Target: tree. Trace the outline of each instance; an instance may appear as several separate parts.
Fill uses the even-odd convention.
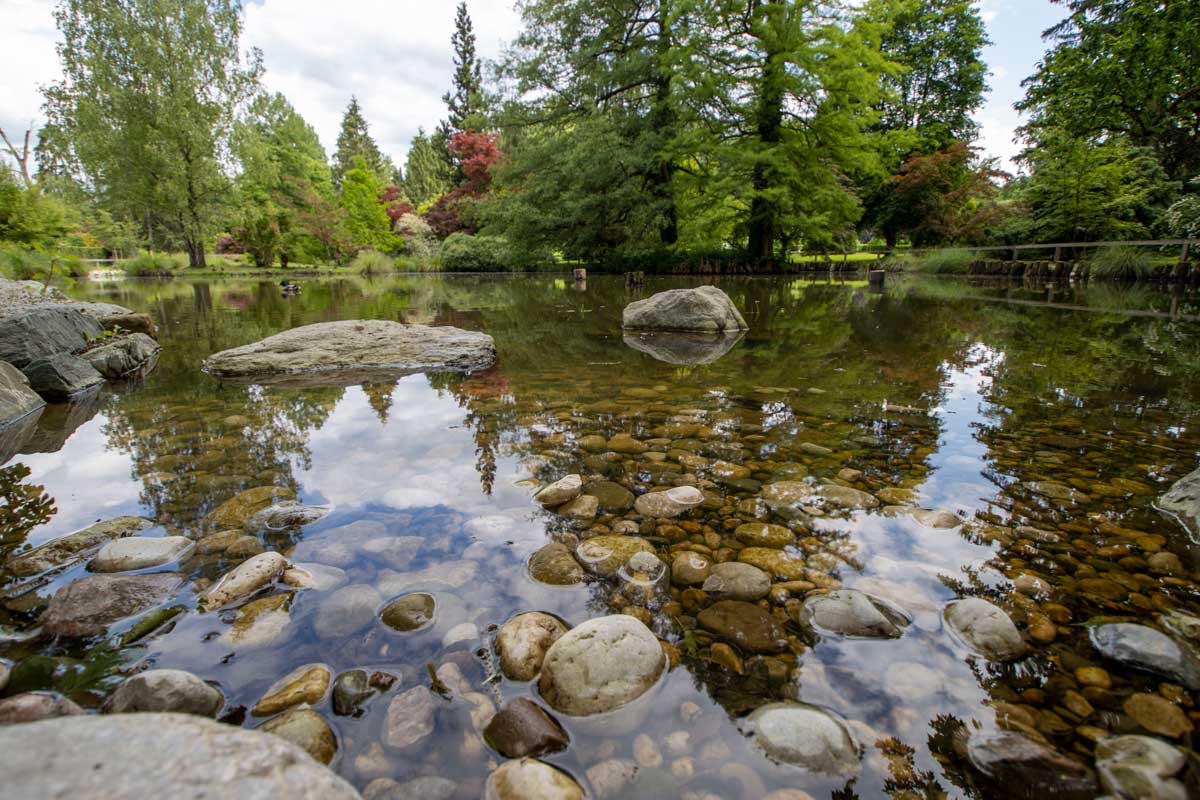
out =
[[[525,26],[505,67],[522,98],[506,108],[501,118],[507,138],[514,140],[511,162],[504,172],[503,183],[521,189],[505,196],[506,204],[495,207],[496,218],[527,244],[539,246],[558,238],[574,257],[602,258],[617,249],[638,250],[673,244],[679,236],[674,183],[679,157],[675,149],[681,125],[676,112],[684,86],[671,83],[686,51],[674,27],[676,16],[691,5],[673,0],[618,0],[599,4],[580,0],[536,0],[520,6]],[[692,9],[699,18],[703,2]]]
[[[914,245],[921,246],[947,243],[964,244],[978,237],[986,226],[998,219],[1000,211],[993,199],[999,189],[994,181],[1007,176],[998,170],[994,160],[979,161],[972,149],[963,142],[955,142],[948,147],[926,156],[915,153],[906,160],[897,174],[888,179],[887,184],[896,207],[891,220],[906,230]]]
[[[1066,19],[1042,34],[1052,46],[1025,82],[1026,96],[1017,106],[1032,115],[1023,131],[1031,141],[1041,142],[1045,136],[1065,135],[1096,141],[1121,136],[1133,146],[1150,148],[1172,180],[1186,181],[1200,173],[1200,91],[1196,77],[1200,72],[1200,3],[1156,0],[1053,0],[1070,10]]]
[[[307,181],[288,176],[284,176],[285,189],[278,195],[278,200],[291,214],[298,229],[302,230],[319,244],[325,259],[341,265],[349,245],[349,237],[345,210]]]
[[[303,229],[298,225],[288,203],[281,200],[281,195],[290,191],[292,179],[308,184],[315,191],[330,197],[332,190],[331,177],[324,151],[314,130],[294,109],[282,94],[261,94],[251,105],[245,118],[234,127],[233,148],[242,169],[236,183],[239,196],[237,240],[260,268],[270,266],[278,253],[284,266],[294,256],[305,250]]]
[[[368,125],[356,98],[353,95],[343,117],[333,160],[332,175],[335,187],[341,189],[346,173],[354,167],[356,158],[362,158],[366,166],[380,183],[392,180],[395,169],[390,160],[382,154],[369,132]]]
[[[870,0],[855,23],[882,29],[881,50],[893,65],[879,74],[883,92],[876,106],[879,117],[871,126],[884,172],[859,171],[859,183],[865,200],[864,224],[881,229],[890,250],[904,227],[912,227],[914,220],[904,202],[895,196],[901,165],[912,158],[961,151],[956,142],[965,147],[979,134],[971,115],[982,106],[987,74],[981,52],[988,43],[985,26],[976,3],[969,0]]]
[[[241,0],[62,0],[54,15],[63,41],[57,46],[64,77],[45,89],[48,138],[59,143],[58,157],[97,191],[108,209],[127,218],[144,220],[151,243],[181,242],[194,268],[205,265],[205,246],[230,185],[222,166],[235,111],[257,91],[262,59],[257,49],[243,55],[239,47],[243,10]]]
[[[404,188],[410,200],[419,206],[423,206],[449,191],[452,185],[452,172],[443,153],[439,153],[433,138],[419,128],[417,135],[413,138],[408,153],[404,173]]]
[[[362,156],[356,156],[352,167],[344,176],[342,187],[342,205],[346,213],[346,229],[349,235],[351,245],[359,249],[371,248],[386,252],[397,248],[398,242],[392,233],[392,222],[380,197],[382,190],[380,183]]]
[[[1179,186],[1169,182],[1150,149],[1133,147],[1119,139],[1096,143],[1076,138],[1067,133],[1044,130],[1040,132],[1041,143],[1023,154],[1031,172],[1025,192],[1035,223],[1035,235],[1043,241],[1089,241],[1126,239],[1149,235],[1149,225],[1161,213],[1152,209],[1165,205]]]
[[[872,29],[847,26],[841,6],[809,0],[766,0],[753,6],[726,57],[742,80],[728,81],[721,95],[723,106],[732,112],[721,148],[723,170],[735,184],[730,191],[742,203],[747,257],[755,263],[767,263],[787,253],[793,241],[822,245],[856,221],[861,209],[846,175],[875,158],[863,131],[879,92],[876,77],[884,65]],[[736,20],[726,26],[738,30]]]
[[[459,0],[455,21],[455,31],[451,39],[454,55],[455,72],[453,78],[453,89],[442,97],[448,112],[447,118],[438,129],[447,142],[454,134],[465,132],[469,125],[476,123],[482,104],[482,89],[481,66],[476,55],[476,40],[465,0]]]
[[[426,220],[437,235],[443,239],[456,232],[475,233],[478,229],[474,219],[473,207],[476,201],[488,191],[493,179],[493,171],[504,156],[498,146],[498,135],[479,133],[470,130],[453,136],[450,141],[449,152],[459,166],[463,177],[459,187],[438,199],[425,215]]]

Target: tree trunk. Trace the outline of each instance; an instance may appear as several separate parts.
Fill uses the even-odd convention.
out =
[[[884,228],[885,244],[887,252],[892,253],[896,249],[898,235],[896,229],[889,226]]]
[[[767,163],[773,156],[773,150],[781,141],[783,114],[783,82],[785,78],[785,65],[777,40],[778,32],[769,29],[776,25],[771,7],[778,4],[780,0],[767,0],[763,3],[764,13],[763,23],[769,30],[763,39],[765,51],[760,81],[756,128],[760,157],[755,164],[752,180],[753,196],[750,212],[748,238],[748,258],[753,263],[764,263],[770,260],[778,235],[778,207],[766,195],[773,182],[772,172]]]
[[[189,267],[193,269],[204,269],[206,265],[205,250],[203,241],[190,237],[185,237],[185,242],[184,246],[189,258]]]
[[[674,195],[671,183],[674,169],[672,161],[664,146],[670,139],[675,127],[675,114],[670,104],[671,74],[669,66],[664,64],[671,47],[670,32],[668,26],[669,4],[664,0],[658,4],[659,33],[657,42],[656,91],[651,120],[653,129],[663,137],[656,154],[656,165],[649,177],[652,196],[662,204],[664,216],[659,232],[661,242],[666,245],[674,244],[678,239],[678,226]]]

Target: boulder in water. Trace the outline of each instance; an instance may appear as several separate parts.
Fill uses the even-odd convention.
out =
[[[739,331],[748,329],[746,322],[730,298],[721,290],[712,286],[703,286],[691,289],[676,289],[657,293],[646,299],[631,303],[623,310],[622,327],[628,330],[641,330],[707,332]]]

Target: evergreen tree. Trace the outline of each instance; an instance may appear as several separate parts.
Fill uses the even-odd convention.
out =
[[[445,142],[455,134],[461,133],[471,126],[481,110],[482,100],[481,66],[476,54],[476,40],[471,19],[468,12],[465,0],[461,0],[457,8],[454,33],[451,39],[454,52],[454,64],[453,89],[442,97],[448,109],[448,116],[438,130]]]
[[[452,173],[445,156],[446,146],[442,147],[440,151],[435,143],[435,137],[425,133],[423,129],[418,129],[418,133],[413,139],[408,152],[403,186],[409,199],[418,206],[422,206],[439,198],[451,190]]]
[[[399,243],[392,232],[392,222],[380,197],[383,186],[362,156],[355,156],[352,167],[344,176],[342,190],[342,205],[346,213],[346,228],[353,247],[361,248],[372,248],[385,252],[393,251]]]
[[[363,115],[356,97],[352,96],[342,120],[332,167],[332,175],[335,186],[340,190],[344,179],[348,171],[354,168],[356,158],[362,158],[366,166],[381,184],[391,181],[395,170],[389,159],[383,155],[369,132],[368,124]]]

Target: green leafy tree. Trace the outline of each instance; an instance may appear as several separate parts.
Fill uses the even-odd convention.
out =
[[[352,168],[345,174],[342,185],[342,205],[346,214],[346,229],[349,235],[351,246],[359,249],[372,248],[385,252],[398,249],[400,242],[392,232],[391,220],[380,197],[383,187],[362,156],[356,156]]]
[[[1023,154],[1031,173],[1024,193],[1035,222],[1035,235],[1043,241],[1090,241],[1126,239],[1149,236],[1149,227],[1178,186],[1169,182],[1150,149],[1132,147],[1120,139],[1103,142],[1093,142],[1073,137],[1066,132],[1041,131],[1041,144]]]
[[[396,168],[381,151],[369,132],[368,123],[363,115],[356,97],[352,96],[343,117],[333,159],[332,174],[334,185],[340,189],[347,172],[355,167],[355,158],[362,158],[377,180],[382,183],[392,180]]]
[[[405,164],[403,187],[410,200],[418,206],[426,205],[451,190],[453,176],[445,155],[446,147],[442,147],[440,153],[435,141],[435,137],[425,133],[420,127],[410,146]]]
[[[57,144],[57,157],[70,171],[94,187],[106,209],[125,218],[145,220],[148,240],[156,244],[182,243],[194,268],[205,265],[205,246],[228,194],[229,179],[222,168],[236,109],[257,91],[262,59],[256,49],[244,55],[239,48],[243,11],[241,0],[61,0],[54,16],[63,41],[57,46],[64,77],[45,89],[49,139]]]
[[[677,111],[685,85],[671,83],[686,49],[675,19],[687,4],[675,0],[592,2],[539,0],[521,5],[524,27],[505,69],[527,101],[509,106],[502,116],[510,158],[501,181],[520,190],[504,197],[508,204],[498,209],[506,230],[511,226],[517,238],[538,245],[558,241],[573,257],[598,258],[619,249],[639,249],[672,244],[679,238],[675,194],[677,133],[682,129]],[[702,3],[692,10],[699,19]]]
[[[0,163],[0,241],[13,242],[39,250],[52,248],[70,227],[70,216],[68,208],[60,201],[39,191],[36,183],[26,184],[6,163]]]
[[[1150,148],[1173,180],[1186,181],[1200,173],[1200,85],[1200,3],[1156,0],[1053,0],[1070,11],[1067,17],[1042,35],[1052,46],[1024,84],[1028,92],[1017,107],[1032,114],[1024,132],[1034,141],[1064,133],[1075,138],[1099,141],[1119,135],[1133,146]]]
[[[239,196],[238,239],[259,267],[271,266],[278,254],[283,264],[295,256],[310,253],[313,248],[306,246],[307,233],[298,222],[289,202],[280,196],[298,197],[291,192],[295,181],[303,182],[325,196],[332,196],[331,176],[324,151],[314,130],[295,110],[282,94],[261,94],[251,105],[245,118],[235,128],[234,149],[242,168],[237,182]]]
[[[882,29],[881,50],[893,65],[879,73],[883,92],[876,106],[879,118],[870,126],[880,155],[881,172],[859,170],[859,182],[865,203],[864,223],[882,232],[891,250],[899,235],[922,222],[896,193],[901,165],[911,158],[952,152],[960,141],[964,147],[979,134],[971,115],[982,106],[987,74],[981,51],[989,43],[977,3],[967,0],[869,0],[856,20],[856,25]]]
[[[468,12],[465,0],[461,0],[457,7],[454,32],[451,41],[454,52],[454,64],[453,89],[442,97],[448,112],[447,119],[438,127],[443,141],[448,141],[454,134],[463,133],[472,125],[476,126],[482,109],[483,90],[480,63],[476,54],[476,39],[471,18]]]

